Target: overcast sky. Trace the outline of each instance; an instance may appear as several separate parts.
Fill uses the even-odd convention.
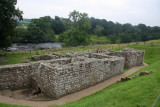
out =
[[[160,0],[18,0],[17,7],[20,7],[18,8],[24,12],[23,17],[26,18],[37,18],[45,16],[49,16],[53,17],[57,15],[58,16],[67,18],[70,12],[74,11],[72,10],[77,10],[81,12],[85,12],[88,13],[89,17],[93,17],[102,19],[106,19],[108,21],[118,22],[123,24],[126,23],[130,23],[134,25],[136,25],[140,23],[144,23],[148,26],[160,26]]]

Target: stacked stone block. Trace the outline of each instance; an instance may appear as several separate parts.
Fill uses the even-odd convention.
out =
[[[41,92],[54,99],[57,99],[65,95],[70,94],[75,92],[89,87],[112,77],[121,74],[123,71],[124,65],[125,63],[125,67],[130,67],[138,65],[140,65],[143,63],[144,51],[135,50],[131,49],[127,49],[120,51],[116,52],[106,51],[102,53],[90,53],[60,54],[48,55],[48,57],[44,56],[37,59],[43,59],[43,61],[33,62],[35,63],[20,64],[14,65],[0,66],[0,90],[6,89],[10,89],[14,90],[19,89],[33,87],[39,87],[41,90]],[[46,60],[42,57],[45,57],[50,60],[44,61]]]
[[[142,65],[144,60],[145,51],[143,50],[137,50],[130,48],[126,48],[120,51],[105,51],[104,53],[108,55],[122,57],[126,58],[125,59],[125,66],[124,67],[130,68],[135,66]]]

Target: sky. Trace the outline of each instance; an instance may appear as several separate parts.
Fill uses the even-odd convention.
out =
[[[76,10],[83,13],[83,12],[87,13],[89,17],[93,17],[101,19],[105,19],[108,21],[118,22],[122,24],[126,23],[130,23],[133,25],[137,25],[141,23],[145,24],[148,26],[160,26],[160,0],[17,0],[17,4],[16,7],[23,11],[23,17],[26,18],[37,18],[45,16],[50,16],[53,18],[56,16],[67,18],[68,18],[69,13],[73,11],[74,10]]]

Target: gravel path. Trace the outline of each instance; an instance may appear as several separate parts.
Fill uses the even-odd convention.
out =
[[[144,65],[140,66],[137,66],[132,68],[128,71],[124,73],[113,77],[107,80],[96,85],[80,91],[63,97],[58,100],[48,101],[34,101],[20,100],[4,96],[1,96],[0,94],[0,102],[11,104],[21,105],[25,105],[37,107],[47,107],[53,105],[60,105],[75,101],[81,99],[81,98],[92,94],[103,89],[108,86],[115,83],[120,80],[122,79],[120,78],[126,77],[130,75],[140,69],[148,65],[145,62]]]

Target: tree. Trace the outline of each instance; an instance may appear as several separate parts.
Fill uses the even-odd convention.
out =
[[[89,44],[89,37],[88,33],[91,27],[90,24],[88,16],[86,13],[81,13],[77,11],[74,10],[74,11],[69,14],[70,23],[68,23],[68,25],[69,29],[64,32],[62,36],[65,37],[64,40],[65,46],[72,46],[85,45]]]
[[[42,17],[38,19],[32,19],[31,23],[28,25],[28,30],[25,40],[27,40],[27,42],[37,43],[40,42],[54,42],[55,40],[55,36],[54,32],[51,27],[51,24],[52,20],[50,16],[44,16],[46,17]]]
[[[12,38],[12,42],[15,43],[21,43],[25,42],[25,38],[27,33],[27,29],[23,27],[17,27],[14,32],[14,36]]]
[[[141,40],[145,42],[146,41],[148,40],[148,35],[149,35],[147,31],[147,26],[144,24],[140,24],[139,23],[138,28],[140,31],[140,33],[139,33],[141,37]]]
[[[102,26],[97,25],[95,29],[94,30],[95,35],[96,34],[98,40],[99,35],[100,36],[102,36],[102,33],[104,29]]]
[[[55,32],[57,34],[63,33],[66,29],[64,24],[63,19],[57,16],[54,17],[56,18],[52,21],[51,26],[52,28]]]
[[[17,24],[16,20],[17,18],[21,20],[22,20],[22,11],[21,11],[14,6],[17,4],[17,0],[1,0],[0,5],[0,49],[2,49],[6,48],[11,45],[12,40],[11,39],[13,35],[14,30],[16,26],[16,22]]]

